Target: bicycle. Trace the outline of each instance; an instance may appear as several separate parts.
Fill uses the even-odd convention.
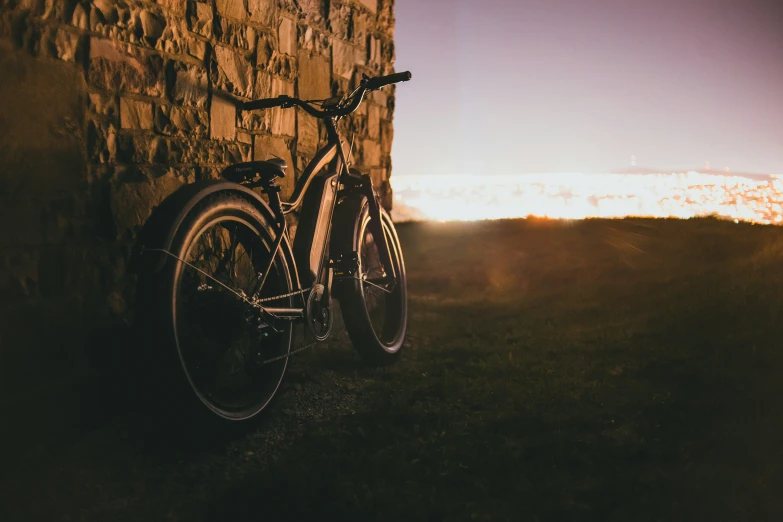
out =
[[[152,368],[172,368],[157,361],[164,358],[182,370],[177,380],[167,369],[159,376],[168,383],[177,381],[175,395],[194,397],[222,420],[247,420],[264,410],[278,391],[291,355],[311,345],[292,351],[294,323],[304,321],[316,342],[327,340],[332,330],[334,297],[339,303],[350,340],[362,357],[374,364],[389,364],[399,357],[407,329],[407,293],[404,260],[394,224],[378,200],[370,176],[350,168],[336,122],[356,111],[369,91],[412,79],[409,71],[373,78],[364,75],[358,87],[347,96],[320,100],[302,100],[285,95],[242,103],[242,110],[297,107],[325,122],[328,139],[300,176],[289,201],[281,201],[277,179],[285,176],[286,164],[283,159],[243,162],[225,168],[221,180],[202,181],[183,186],[156,209],[139,237],[140,264],[137,297],[138,319],[149,339],[164,343],[163,350],[153,353]],[[300,217],[292,246],[285,215],[297,211]],[[268,202],[255,192],[260,187]]]

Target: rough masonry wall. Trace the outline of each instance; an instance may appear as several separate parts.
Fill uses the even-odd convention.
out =
[[[296,109],[243,112],[232,102],[288,94],[311,100],[348,92],[364,73],[375,75],[393,73],[393,0],[0,0],[0,222],[0,345],[3,404],[12,404],[45,381],[60,380],[104,358],[111,359],[122,344],[114,332],[132,316],[134,281],[125,268],[136,233],[156,205],[185,182],[218,177],[221,167],[234,162],[278,156],[287,160],[298,176],[326,135],[321,123]],[[371,174],[387,206],[391,200],[389,185],[394,87],[373,94],[352,119],[343,121],[341,131],[354,136],[354,165]],[[288,176],[283,194],[291,192],[295,178]]]

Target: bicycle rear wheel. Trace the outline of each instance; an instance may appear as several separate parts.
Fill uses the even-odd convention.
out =
[[[365,359],[374,364],[389,364],[397,359],[403,345],[407,328],[407,282],[402,249],[395,228],[387,212],[381,208],[382,226],[390,252],[395,274],[390,281],[379,282],[383,276],[393,276],[384,273],[377,241],[369,227],[371,219],[366,197],[349,197],[341,202],[340,210],[335,220],[335,244],[340,252],[357,251],[359,259],[359,269],[355,277],[339,281],[336,287],[336,294],[339,300],[345,326],[354,347]]]
[[[178,258],[169,260],[151,296],[159,305],[156,317],[166,340],[173,346],[187,386],[207,409],[222,418],[232,420],[248,419],[264,409],[273,398],[281,382],[287,366],[287,358],[264,364],[267,360],[289,354],[292,340],[292,324],[287,320],[274,324],[247,302],[249,297],[269,298],[292,292],[292,281],[286,261],[278,253],[266,278],[262,275],[271,257],[275,236],[273,229],[251,202],[230,193],[218,193],[199,204],[180,227],[171,246],[171,253]],[[274,306],[293,307],[292,297],[274,300]],[[179,383],[179,392],[187,388]]]

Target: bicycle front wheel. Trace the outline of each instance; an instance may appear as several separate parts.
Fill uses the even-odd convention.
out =
[[[366,197],[350,197],[341,202],[333,233],[336,237],[337,248],[344,252],[357,251],[359,260],[358,274],[354,277],[339,281],[336,288],[345,326],[354,347],[365,359],[374,364],[388,364],[395,361],[399,355],[404,342],[407,328],[407,282],[402,249],[393,222],[385,210],[381,209],[382,228],[390,251],[394,274],[386,273],[383,268],[378,243],[371,230],[368,205]]]

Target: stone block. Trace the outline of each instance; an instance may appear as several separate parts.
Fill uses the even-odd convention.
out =
[[[276,97],[282,95],[294,96],[294,84],[279,78],[272,78],[272,89],[271,96]]]
[[[144,160],[137,160],[135,152],[134,136],[128,135],[120,135],[116,137],[116,157],[118,162],[125,163],[136,163]]]
[[[114,95],[106,94],[99,92],[90,92],[88,95],[88,106],[89,112],[93,115],[110,117],[114,117],[118,114],[116,99]]]
[[[361,165],[366,168],[380,166],[381,164],[381,148],[379,142],[372,140],[366,139],[361,141]]]
[[[352,79],[356,64],[362,64],[364,60],[360,57],[361,51],[355,46],[349,43],[338,40],[334,40],[332,53],[333,69],[334,75],[342,78],[348,80]]]
[[[159,39],[155,42],[154,48],[172,54],[188,54],[201,61],[205,59],[207,48],[207,43],[195,37],[188,31],[184,19],[170,18],[168,21]]]
[[[74,62],[80,58],[82,37],[76,32],[63,27],[54,27],[50,26],[41,36],[41,54],[69,62]]]
[[[168,140],[162,137],[154,136],[150,136],[134,140],[138,143],[147,143],[137,149],[141,154],[146,153],[146,160],[150,163],[180,163],[180,159],[176,148],[172,147],[176,142]]]
[[[188,4],[188,26],[191,31],[207,38],[211,38],[214,33],[214,16],[213,9],[211,4],[196,2],[191,0]]]
[[[382,153],[387,156],[390,155],[393,141],[393,137],[394,133],[392,123],[389,121],[381,121],[381,139]]]
[[[297,48],[297,26],[295,22],[288,18],[282,18],[278,30],[279,52],[292,56],[296,54]]]
[[[251,63],[242,55],[223,46],[216,46],[214,50],[217,63],[217,78],[213,81],[216,87],[230,93],[240,96],[248,98],[252,96],[253,77],[253,69]]]
[[[131,99],[124,97],[120,97],[120,127],[123,129],[151,129],[153,125],[153,117],[152,104],[148,102]]]
[[[250,131],[258,131],[266,133],[271,132],[271,111],[262,110],[260,111],[240,111],[240,121],[239,126],[244,129]]]
[[[319,55],[312,55],[306,52],[300,51],[298,55],[299,61],[298,90],[300,99],[324,99],[331,96],[331,69],[328,60]]]
[[[168,74],[171,79],[171,99],[177,103],[187,105],[195,106],[201,108],[205,108],[208,100],[208,77],[206,68],[177,61],[171,61],[169,67]]]
[[[317,150],[319,139],[319,127],[318,120],[300,109],[297,109],[298,116],[297,151],[311,157]]]
[[[325,5],[329,3],[322,0],[297,0],[298,6],[308,25],[322,25],[324,18]]]
[[[218,24],[220,28],[218,40],[222,43],[230,46],[252,51],[256,49],[257,34],[255,28],[224,18],[218,18]]]
[[[288,165],[285,178],[278,181],[282,189],[281,197],[286,200],[292,194],[295,183],[295,167],[293,157],[291,151],[286,142],[283,138],[268,136],[255,136],[254,160],[267,160],[276,157],[284,159]]]
[[[350,27],[350,19],[352,15],[352,11],[348,4],[336,5],[333,4],[329,12],[329,22],[328,24],[331,32],[335,34],[336,38],[344,40],[348,38]]]
[[[162,6],[166,9],[172,14],[178,17],[182,17],[185,15],[187,6],[187,0],[156,0],[157,4]]]
[[[363,47],[367,46],[368,28],[370,23],[368,15],[364,13],[358,12],[351,17],[351,41]]]
[[[91,38],[90,49],[88,80],[90,84],[104,89],[128,92],[158,97],[163,95],[165,89],[164,72],[164,63],[162,57],[145,52],[137,48],[116,43],[108,39]]]
[[[250,19],[255,22],[270,26],[275,17],[277,10],[277,4],[276,0],[247,0],[247,7],[250,15]]]
[[[376,90],[369,95],[369,99],[374,103],[382,107],[388,107],[388,98],[386,93],[381,90]]]
[[[381,44],[380,39],[374,37],[370,37],[369,41],[368,56],[368,62],[372,67],[377,69],[381,63]]]
[[[387,179],[387,168],[378,167],[376,168],[370,168],[370,176],[374,187],[381,187]]]
[[[251,147],[249,145],[232,141],[188,140],[178,140],[173,142],[181,154],[181,163],[189,164],[210,165],[225,165],[250,160],[251,152]]]
[[[236,122],[237,116],[235,103],[221,96],[213,95],[210,111],[210,139],[217,139],[234,140],[236,137]]]
[[[389,69],[389,73],[383,73],[388,74],[392,72],[391,69],[393,69],[393,64],[395,60],[396,55],[394,42],[392,38],[385,36],[381,38],[381,60],[384,69]]]
[[[244,144],[248,145],[252,145],[252,141],[253,137],[252,135],[244,131],[237,131],[237,141]]]
[[[183,136],[197,138],[204,137],[207,133],[209,123],[209,119],[206,112],[201,110],[185,107],[166,105],[157,105],[155,109],[155,128],[156,132],[169,136]]]
[[[269,67],[269,63],[273,55],[273,43],[270,36],[266,34],[262,34],[257,37],[256,54],[256,66],[260,68],[265,69]]]
[[[268,98],[272,96],[272,77],[267,73],[259,70],[256,75],[253,92],[253,99]]]
[[[296,132],[296,112],[292,109],[285,109],[278,107],[272,109],[272,120],[271,131],[273,135],[295,136]],[[272,97],[276,97],[282,95],[294,96],[294,83],[284,81],[278,78],[273,78],[272,83]]]
[[[138,135],[120,135],[117,139],[117,160],[123,163],[137,164],[166,163],[181,163],[181,153],[176,147],[176,142],[159,136],[144,134]]]
[[[377,14],[377,20],[376,27],[390,37],[394,37],[394,27],[395,23],[394,10],[394,0],[381,0],[378,13]]]
[[[113,162],[117,158],[118,146],[117,131],[115,126],[111,123],[103,121],[89,120],[87,127],[87,157],[89,162],[94,163],[104,163]]]
[[[111,0],[93,0],[93,6],[101,15],[106,24],[116,24],[119,19],[119,13],[116,4]]]
[[[216,0],[216,8],[218,13],[222,16],[233,18],[237,20],[244,20],[247,16],[247,0]]]
[[[162,36],[166,27],[166,20],[147,9],[143,9],[138,14],[138,18],[142,28],[143,36],[147,41],[148,43],[153,44]]]
[[[41,16],[43,19],[63,23],[69,23],[76,5],[76,0],[45,0],[44,5],[43,12]]]
[[[81,4],[77,4],[73,12],[71,19],[71,24],[75,27],[86,31],[89,27],[89,11],[85,10],[84,6]]]
[[[375,13],[377,12],[378,4],[378,0],[359,0],[359,2],[367,8],[370,12]]]
[[[368,112],[368,119],[367,128],[369,137],[376,140],[380,138],[380,108],[376,105],[369,105]]]
[[[393,190],[389,181],[386,181],[379,187],[376,190],[379,196],[380,202],[385,209],[390,212],[393,208]]]
[[[187,41],[187,53],[202,62],[206,59],[207,54],[208,50],[208,44],[201,40],[194,38],[189,38]]]
[[[273,52],[272,57],[265,70],[284,79],[292,81],[296,78],[297,73],[296,58],[288,55]]]
[[[123,236],[127,230],[134,230],[142,227],[149,217],[153,209],[181,186],[182,182],[175,177],[172,172],[154,179],[135,182],[116,183],[110,187],[110,206],[116,229],[119,236]]]
[[[209,142],[204,140],[196,140],[177,138],[171,138],[166,141],[167,152],[169,159],[169,164],[205,164],[209,163],[208,151],[209,147]]]

